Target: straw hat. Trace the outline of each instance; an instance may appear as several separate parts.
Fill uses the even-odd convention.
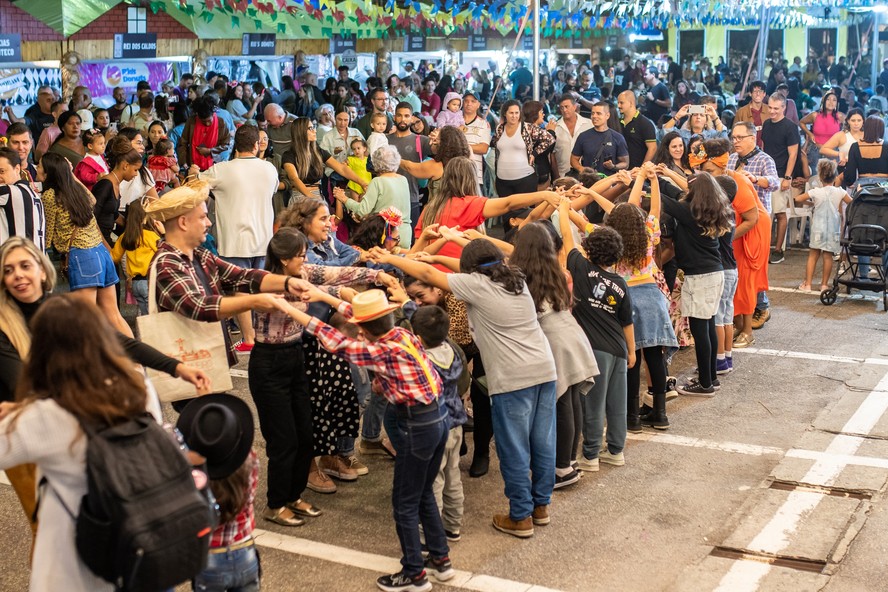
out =
[[[383,291],[376,289],[372,289],[355,295],[351,303],[353,313],[353,317],[348,321],[351,323],[360,323],[373,320],[381,317],[398,309],[399,305],[389,303]]]
[[[158,198],[147,202],[144,208],[150,219],[161,222],[165,222],[186,214],[208,200],[210,187],[208,183],[204,181],[193,179],[181,186],[171,190]]]

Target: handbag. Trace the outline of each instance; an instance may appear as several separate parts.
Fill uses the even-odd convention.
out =
[[[156,275],[157,257],[150,269],[148,297],[148,314],[136,318],[141,340],[165,354],[191,366],[201,369],[209,376],[213,394],[233,389],[227,358],[227,349],[221,323],[196,321],[174,312],[158,312],[156,297]],[[166,374],[148,368],[147,373],[163,402],[169,402],[196,397],[195,386]]]

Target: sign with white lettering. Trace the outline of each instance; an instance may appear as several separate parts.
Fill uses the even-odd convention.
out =
[[[147,58],[156,58],[157,52],[157,36],[154,32],[144,34],[115,34],[114,39],[114,48],[113,55],[114,59]]]
[[[471,34],[469,37],[469,51],[487,51],[487,38],[482,34]]]
[[[341,54],[346,51],[351,51],[356,52],[356,36],[339,35],[337,34],[332,37],[330,41],[330,53],[334,55]]]
[[[21,35],[17,34],[2,34],[0,37],[0,62],[11,63],[22,61],[21,54]]]
[[[410,35],[405,38],[404,47],[404,51],[409,52],[422,52],[426,51],[426,37],[417,35]]]
[[[533,51],[534,47],[534,41],[532,33],[530,34],[525,33],[522,37],[521,44],[521,48],[525,51]]]
[[[275,55],[276,41],[276,34],[261,33],[257,34],[243,33],[242,50],[242,55],[247,56],[271,56]]]
[[[578,36],[570,37],[570,49],[583,49],[585,46],[585,41],[583,37]]]

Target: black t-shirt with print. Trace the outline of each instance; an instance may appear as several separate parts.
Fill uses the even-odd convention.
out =
[[[593,349],[607,353],[619,358],[628,359],[628,353],[623,328],[632,324],[632,313],[631,302],[626,282],[616,274],[609,272],[594,264],[581,254],[579,250],[574,249],[568,254],[567,267],[573,278],[573,289],[576,303],[573,310],[575,318],[586,334]]]

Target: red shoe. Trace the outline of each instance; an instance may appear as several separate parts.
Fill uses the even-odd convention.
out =
[[[243,341],[239,341],[234,346],[236,351],[240,353],[247,353],[251,352],[254,346],[253,344],[249,344]]]

